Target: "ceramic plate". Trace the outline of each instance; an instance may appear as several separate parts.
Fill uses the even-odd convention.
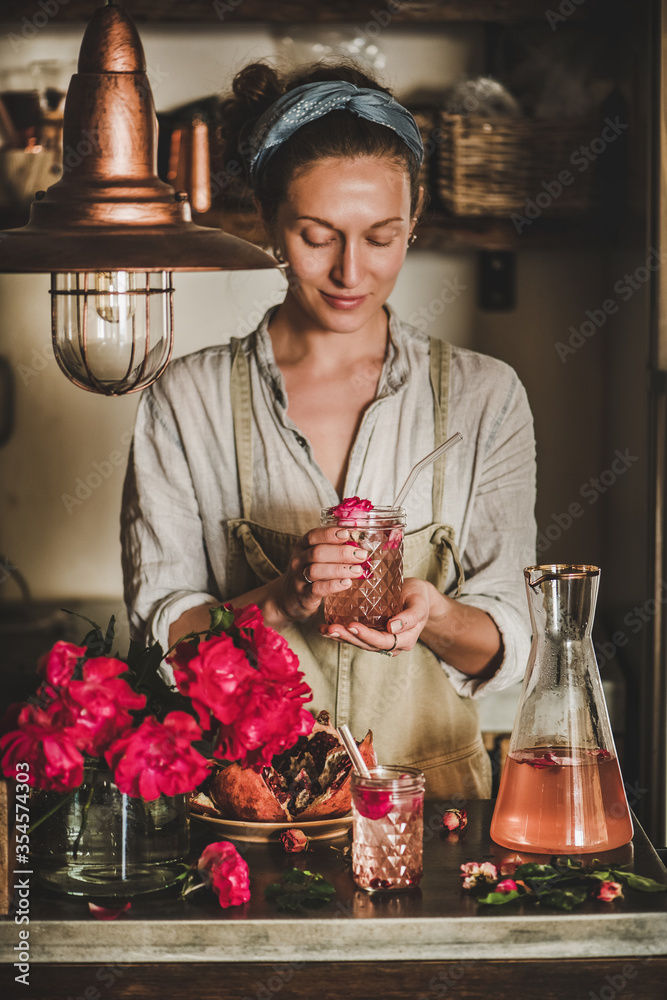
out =
[[[273,823],[264,823],[234,820],[204,815],[191,811],[191,818],[216,826],[224,836],[241,841],[263,843],[278,840],[280,833],[290,829],[301,829],[311,840],[326,840],[346,835],[352,822],[351,812],[339,818]]]

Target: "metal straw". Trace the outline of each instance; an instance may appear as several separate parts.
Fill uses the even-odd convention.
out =
[[[415,465],[411,471],[393,503],[394,508],[402,506],[403,503],[417,476],[427,467],[454,445],[463,439],[461,432],[457,432],[444,442]]]
[[[360,753],[355,740],[346,724],[342,724],[338,729],[339,735],[344,744],[355,770],[361,777],[369,779],[371,775]]]

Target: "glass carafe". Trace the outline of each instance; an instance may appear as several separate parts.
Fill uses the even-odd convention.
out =
[[[547,565],[530,567],[524,570],[533,635],[528,665],[490,831],[492,840],[505,847],[528,852],[561,854],[599,852],[616,848],[631,841],[633,829],[591,637],[600,573],[599,567],[584,565]]]

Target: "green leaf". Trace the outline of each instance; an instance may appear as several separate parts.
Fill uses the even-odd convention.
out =
[[[575,858],[568,856],[555,856],[551,858],[551,865],[560,872],[564,871],[578,871],[584,868],[584,862],[579,858]]]
[[[303,884],[312,873],[295,868],[286,871],[283,876],[283,881],[290,883]]]
[[[533,880],[537,880],[558,878],[560,873],[553,866],[534,863],[527,863],[519,866],[511,876],[514,880],[521,879],[525,880],[529,879]]]
[[[324,905],[330,901],[335,895],[335,888],[318,873],[292,868],[284,872],[280,882],[274,883],[265,888],[265,898],[270,901],[275,902],[280,909],[297,910],[303,907],[314,907]]]
[[[588,896],[588,891],[586,888],[572,889],[567,889],[553,888],[540,894],[539,899],[539,903],[561,909],[571,911],[574,907],[584,902]]]
[[[234,619],[233,612],[222,606],[210,608],[210,624],[209,628],[211,632],[219,633],[227,630],[233,625]]]
[[[593,871],[587,872],[587,877],[589,877],[601,881],[616,880],[611,869],[597,869]]]
[[[502,905],[512,901],[525,895],[517,890],[513,890],[509,892],[492,892],[483,897],[478,897],[478,903],[486,905]]]
[[[106,655],[110,654],[112,648],[115,630],[115,616],[112,615],[108,624],[106,634],[104,638],[104,646],[106,651]]]
[[[633,873],[612,869],[615,881],[625,882],[630,888],[646,892],[662,892],[667,891],[667,886],[652,879],[644,876],[640,876]]]

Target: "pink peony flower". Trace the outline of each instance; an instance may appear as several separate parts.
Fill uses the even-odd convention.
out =
[[[362,515],[369,511],[374,509],[373,504],[367,499],[361,499],[357,496],[346,498],[337,505],[331,508],[329,512],[331,516],[346,520],[355,517],[355,515]]]
[[[58,688],[66,685],[73,675],[76,664],[86,653],[86,647],[79,647],[64,641],[57,641],[51,650],[40,659],[38,666],[38,673],[45,678],[48,684]]]
[[[83,667],[83,680],[71,680],[62,699],[63,719],[71,728],[71,735],[78,748],[94,756],[100,756],[109,748],[110,744],[135,723],[129,711],[142,709],[146,703],[146,696],[135,693],[127,682],[118,676],[127,670],[126,665],[118,660],[102,657],[88,660]]]
[[[17,770],[22,771],[25,763],[29,765],[29,779],[27,783],[36,788],[60,791],[68,791],[79,786],[83,779],[83,757],[66,729],[54,723],[54,713],[38,709],[31,705],[25,705],[18,715],[19,729],[5,734],[0,740],[0,748],[3,752],[2,769],[6,776],[15,778]]]
[[[309,841],[305,834],[300,829],[290,829],[281,833],[280,837],[284,850],[289,853],[298,853],[307,850]]]
[[[511,878],[507,878],[497,883],[494,891],[501,893],[508,893],[512,891],[516,891],[518,887],[517,883]]]
[[[613,881],[603,881],[596,898],[605,902],[611,902],[618,897],[623,898],[622,886],[620,883]]]
[[[270,764],[274,755],[293,745],[300,735],[308,735],[313,725],[313,717],[302,705],[313,697],[310,687],[303,681],[297,658],[281,635],[266,626],[253,615],[249,620],[253,622],[251,633],[244,639],[242,648],[237,647],[228,634],[201,643],[196,655],[179,647],[172,659],[176,683],[180,691],[191,699],[204,729],[217,729],[216,757],[237,762],[258,772]]]
[[[250,899],[248,866],[231,843],[223,841],[207,845],[198,861],[198,868],[218,896],[220,904],[224,908],[243,904]]]
[[[256,605],[250,605],[240,608],[232,608],[231,605],[224,605],[234,613],[234,623],[238,628],[253,629],[260,625],[264,624],[262,613]]]
[[[201,730],[193,718],[185,712],[175,711],[169,713],[161,724],[153,717],[146,718],[137,729],[132,730],[116,740],[105,754],[106,761],[113,770],[115,782],[122,793],[150,801],[157,799],[161,793],[170,796],[189,792],[204,780],[208,772],[208,763],[191,745],[191,741],[201,738]]]
[[[181,643],[169,659],[174,666],[174,676],[179,691],[190,699],[198,715],[201,726],[207,730],[212,728],[214,717],[226,724],[233,722],[239,711],[238,697],[244,687],[253,681],[255,672],[242,649],[237,648],[230,635],[224,634],[199,643],[198,649],[187,643]]]
[[[450,832],[458,831],[459,833],[463,833],[467,827],[468,822],[466,810],[449,809],[444,812],[442,820],[442,825],[444,829]]]
[[[468,862],[460,866],[461,875],[463,879],[463,889],[471,889],[480,883],[495,883],[498,879],[498,872],[496,866],[490,862],[479,863],[477,862]]]

